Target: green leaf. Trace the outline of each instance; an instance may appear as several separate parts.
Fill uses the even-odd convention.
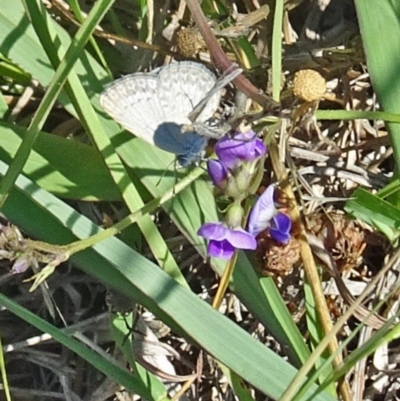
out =
[[[385,234],[390,241],[394,241],[399,237],[400,231],[400,209],[375,195],[370,194],[369,192],[359,187],[352,195],[352,198],[346,202],[345,210],[357,219],[365,222]]]
[[[138,187],[140,181],[153,196],[157,197],[174,186],[177,180],[184,175],[184,171],[173,172],[173,156],[142,141],[125,132],[121,132],[121,128],[107,117],[100,107],[97,95],[108,81],[106,71],[86,52],[84,58],[75,62],[74,71],[80,78],[87,94],[80,90],[75,97],[83,101],[86,96],[90,98],[102,127],[112,142],[112,147],[105,142],[98,147],[104,151],[106,156],[114,154],[114,149],[124,161],[129,173],[130,177],[122,176],[116,181],[120,185],[121,191],[125,190],[129,177]],[[241,254],[233,275],[232,284],[236,294],[251,312],[261,321],[283,346],[293,364],[300,367],[309,353],[300,333],[294,324],[274,283],[270,280],[264,280],[262,285],[253,267],[244,254]],[[54,73],[49,60],[27,20],[23,10],[18,10],[19,4],[0,0],[0,29],[13,37],[13,41],[0,41],[0,51],[27,71],[45,87]],[[204,222],[218,221],[218,215],[213,195],[208,184],[198,179],[192,186],[163,206],[167,212],[200,254],[205,255],[205,242],[197,236],[197,231]],[[143,227],[142,231],[150,233],[147,239],[152,248],[159,253],[160,265],[172,266],[166,258],[166,248],[158,241],[150,230]],[[66,33],[59,25],[54,25],[58,40],[65,48],[71,41]],[[59,100],[72,115],[78,117],[77,112],[65,94],[61,94]],[[216,260],[212,260],[213,268],[221,275],[224,269],[224,264]],[[100,131],[95,121],[90,127],[88,122],[88,129],[95,134]],[[80,108],[87,115],[93,106],[83,103]],[[119,163],[110,163],[111,171],[122,171]],[[13,35],[22,23],[25,28],[24,35]],[[141,200],[132,196],[137,208],[141,207]],[[73,90],[82,85],[73,84]]]
[[[47,191],[65,198],[85,200],[116,201],[122,199],[119,190],[113,181],[98,152],[92,147],[79,142],[44,133],[40,133],[23,171],[30,179]],[[11,161],[21,143],[21,139],[26,132],[25,128],[0,122],[0,159],[7,163]]]
[[[394,113],[400,114],[400,81],[398,78],[398,72],[400,69],[400,43],[398,39],[400,35],[400,15],[399,2],[396,0],[388,0],[381,2],[377,2],[361,0],[355,0],[356,7],[367,64],[372,83],[380,104],[384,111]],[[387,123],[392,142],[397,167],[398,169],[400,158],[400,125],[393,123]]]
[[[31,76],[16,65],[4,57],[0,56],[0,76],[8,78],[12,80],[14,84],[19,84],[25,86],[29,84],[31,80]]]
[[[143,380],[139,377],[135,375],[97,354],[86,346],[78,341],[69,334],[65,333],[61,330],[22,307],[4,295],[0,293],[0,304],[11,312],[18,316],[22,319],[43,332],[49,334],[58,342],[79,355],[93,366],[110,378],[123,385],[126,389],[147,399],[157,401],[166,400],[166,392],[164,386],[158,381],[152,381],[153,386],[149,386],[149,383]]]
[[[191,292],[177,283],[152,263],[116,238],[110,238],[89,249],[73,256],[73,260],[82,270],[104,282],[146,307],[178,333],[192,339],[208,352],[251,384],[273,398],[278,398],[294,376],[296,369],[240,328],[229,319],[217,312]],[[100,228],[61,201],[37,187],[21,175],[17,181],[18,188],[11,192],[9,201],[5,204],[3,213],[12,221],[31,235],[49,242],[63,244],[71,242],[76,238],[83,238],[100,231]],[[334,401],[332,397],[324,393],[317,396],[313,401]],[[1,163],[0,172],[4,173],[6,167]],[[33,214],[36,219],[29,219]],[[0,298],[2,305],[5,300]]]

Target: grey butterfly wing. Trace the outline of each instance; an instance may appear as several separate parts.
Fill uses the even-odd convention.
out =
[[[169,120],[178,124],[192,124],[188,117],[191,112],[215,85],[216,77],[210,70],[201,64],[192,62],[180,62],[171,64],[161,69],[158,76],[159,80],[159,86],[158,90],[160,103],[164,113]],[[219,105],[220,101],[221,91],[217,91],[209,100],[197,119],[198,122],[203,122],[212,117]]]
[[[206,145],[207,140],[194,132],[182,132],[181,125],[191,123],[188,116],[193,109],[204,97],[214,85],[216,80],[215,75],[201,64],[190,62],[180,62],[156,69],[151,73],[144,74],[140,73],[129,75],[114,82],[100,96],[101,105],[109,115],[126,129],[145,141],[169,152],[176,154],[181,165],[187,165],[192,160],[196,158]],[[196,121],[204,121],[211,117],[219,105],[220,93],[213,95]]]
[[[165,115],[159,103],[158,92],[158,77],[154,74],[137,73],[129,75],[115,81],[103,91],[100,97],[100,102],[104,110],[117,122],[130,132],[154,146],[154,133],[158,126],[165,121]]]

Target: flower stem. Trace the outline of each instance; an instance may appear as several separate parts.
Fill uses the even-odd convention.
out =
[[[177,194],[183,190],[204,173],[204,169],[200,167],[192,171],[169,190],[161,196],[152,200],[138,210],[132,213],[110,228],[103,230],[99,233],[85,239],[74,242],[62,247],[71,255],[86,249],[108,238],[118,234],[129,226],[134,223],[144,215],[151,212],[161,205],[171,199]]]

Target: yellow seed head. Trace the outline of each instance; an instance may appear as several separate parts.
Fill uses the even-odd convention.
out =
[[[184,29],[177,32],[176,40],[176,44],[180,53],[185,57],[192,57],[196,55],[203,46],[203,42],[202,38],[200,34],[197,30],[190,28]]]
[[[293,92],[295,96],[307,102],[311,102],[319,100],[325,96],[326,90],[326,80],[316,71],[308,69],[298,71],[295,75],[293,83]]]

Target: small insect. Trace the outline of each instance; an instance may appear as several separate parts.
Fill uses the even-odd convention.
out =
[[[117,122],[130,132],[149,143],[169,152],[176,154],[178,162],[181,166],[186,166],[201,157],[207,142],[207,138],[198,134],[194,128],[193,121],[189,117],[197,105],[201,104],[200,111],[195,118],[196,124],[201,124],[212,118],[219,105],[221,96],[221,88],[210,94],[211,89],[215,88],[217,79],[213,72],[201,64],[193,62],[184,61],[171,64],[167,66],[158,68],[149,73],[137,73],[129,75],[115,81],[103,91],[100,97],[100,102],[104,110]]]

